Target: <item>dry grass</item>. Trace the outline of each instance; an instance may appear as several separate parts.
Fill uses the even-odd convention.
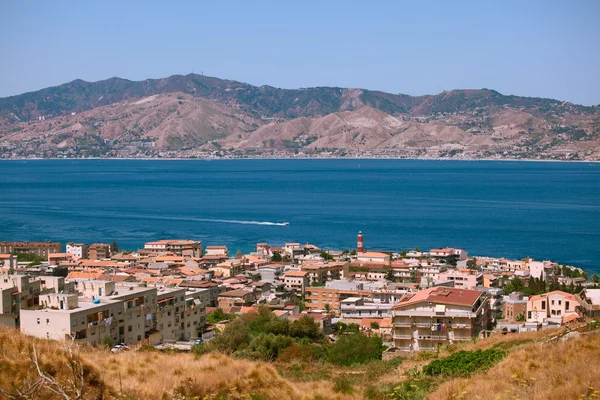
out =
[[[354,400],[364,398],[366,386],[389,387],[408,378],[408,369],[419,369],[430,361],[416,357],[405,360],[399,367],[391,371],[368,375],[367,367],[353,372],[349,369],[331,369],[326,371],[327,366],[311,365],[316,372],[308,381],[290,380],[279,375],[272,364],[235,359],[221,354],[210,354],[198,357],[191,354],[133,351],[115,354],[103,349],[87,348],[80,352],[86,368],[86,399],[98,399],[102,391],[105,399],[143,399],[156,400],[200,398],[205,399],[225,398],[230,399],[253,399],[302,400],[323,399]],[[450,399],[580,399],[582,395],[594,398],[588,388],[600,389],[600,368],[595,368],[600,357],[600,335],[591,335],[563,342],[541,345],[541,341],[555,335],[557,331],[538,332],[496,337],[441,350],[440,356],[445,356],[459,350],[485,349],[495,346],[510,351],[506,358],[487,372],[467,378],[452,379],[443,383],[426,398],[433,400]],[[31,352],[33,339],[14,330],[0,328],[0,389],[10,389],[13,384],[18,386],[32,378]],[[63,345],[58,342],[35,339],[42,368],[62,382],[70,377]],[[351,380],[351,390],[344,394],[335,392],[334,378],[345,375]],[[41,391],[36,398],[43,400],[55,398],[49,391]],[[302,373],[306,374],[313,371],[307,366]]]
[[[14,394],[18,390],[22,392],[28,384],[36,381],[39,377],[32,360],[34,339],[28,336],[20,334],[16,329],[0,328],[0,388]],[[38,356],[38,360],[41,371],[49,375],[63,387],[68,387],[67,381],[73,377],[72,373],[68,366],[68,358],[63,344],[51,341],[35,339],[35,346]],[[83,353],[81,354],[86,387],[85,398],[98,398],[100,393],[105,392],[100,375],[85,360]],[[35,399],[52,399],[57,397],[45,385],[35,392]],[[78,353],[74,352],[77,359]]]
[[[589,335],[562,342],[543,345],[539,343],[528,343],[510,353],[505,359],[485,373],[466,379],[454,379],[443,384],[427,398],[432,400],[453,399],[522,399],[535,400],[597,398],[599,393],[593,394],[594,391],[600,389],[600,370],[597,366],[600,359],[600,335]]]

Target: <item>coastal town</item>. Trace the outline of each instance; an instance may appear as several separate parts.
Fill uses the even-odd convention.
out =
[[[586,324],[600,318],[600,278],[596,275],[589,277],[584,270],[550,261],[527,258],[516,260],[469,255],[465,249],[439,248],[427,250],[375,251],[365,249],[363,234],[358,233],[356,249],[339,250],[323,249],[311,244],[285,243],[282,247],[260,242],[248,255],[236,250],[235,255],[224,244],[203,246],[200,241],[164,239],[146,243],[137,251],[121,251],[116,242],[95,244],[47,242],[0,242],[0,324],[39,338],[59,340],[69,339],[90,344],[109,344],[113,351],[140,345],[186,350],[209,341],[239,316],[267,309],[277,318],[291,322],[309,318],[317,324],[324,335],[334,341],[338,339],[342,327],[353,326],[366,335],[380,337],[387,350],[383,356],[390,358],[409,352],[432,351],[442,346],[480,338]]]

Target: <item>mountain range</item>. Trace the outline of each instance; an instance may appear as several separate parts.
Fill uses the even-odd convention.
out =
[[[600,107],[577,105],[550,99],[504,95],[489,89],[446,91],[436,95],[414,96],[353,88],[321,87],[298,89],[282,89],[269,86],[255,86],[240,82],[193,74],[137,81],[116,78],[95,82],[77,80],[58,86],[0,99],[0,156],[6,158],[29,157],[162,157],[361,156],[475,158],[571,159],[600,160]]]

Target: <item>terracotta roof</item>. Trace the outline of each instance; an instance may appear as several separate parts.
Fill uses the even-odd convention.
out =
[[[423,302],[427,302],[441,304],[450,304],[462,306],[472,306],[483,293],[483,291],[462,289],[446,287],[435,287],[423,290],[413,294],[410,293],[405,295],[392,309],[398,309],[407,306]]]
[[[385,257],[389,258],[389,255],[385,253],[370,251],[372,252],[366,252],[360,253],[356,256],[361,257],[365,257],[378,258]]]
[[[364,328],[371,328],[371,323],[374,322],[378,323],[380,328],[391,328],[392,326],[392,319],[393,318],[390,317],[386,318],[362,318],[359,325]]]
[[[289,277],[303,277],[307,275],[309,273],[306,271],[288,271],[284,273],[284,276]]]
[[[529,297],[529,301],[534,301],[546,298],[551,295],[561,295],[566,298],[568,299],[577,301],[578,300],[576,296],[572,294],[557,290],[555,291]]]
[[[97,279],[103,273],[99,272],[86,272],[72,271],[67,275],[66,279]]]
[[[242,297],[253,293],[251,292],[239,289],[237,290],[233,290],[225,292],[219,294],[219,297]]]

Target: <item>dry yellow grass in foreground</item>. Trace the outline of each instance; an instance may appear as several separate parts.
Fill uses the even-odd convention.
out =
[[[529,343],[512,352],[502,361],[485,373],[466,379],[455,379],[442,384],[428,399],[435,400],[458,399],[514,399],[545,400],[558,399],[562,400],[599,398],[600,380],[600,336],[595,335],[576,338],[563,342],[549,344]]]
[[[334,399],[345,400],[365,398],[367,391],[364,378],[354,381],[352,389],[344,394],[335,391],[333,377],[353,373],[351,369],[330,368],[330,377],[299,382],[281,377],[273,364],[236,359],[220,354],[210,354],[199,357],[190,354],[135,351],[113,354],[107,350],[90,348],[80,351],[84,368],[85,392],[81,399],[148,399],[152,400],[183,399],[214,399],[293,400]],[[502,336],[467,344],[440,352],[441,357],[448,355],[451,351],[485,349],[495,346],[506,349],[509,353],[503,360],[486,372],[466,378],[450,378],[424,398],[433,400],[470,399],[561,399],[596,399],[599,395],[593,391],[600,388],[600,370],[597,366],[600,356],[600,335],[591,335],[556,343],[540,344],[545,339],[556,334],[556,330],[541,332]],[[64,343],[35,339],[21,334],[16,330],[0,328],[0,389],[6,390],[23,389],[38,377],[32,358],[32,343],[35,343],[41,369],[58,382],[67,387],[73,375],[64,351]],[[392,388],[409,378],[408,370],[418,370],[430,361],[422,357],[417,356],[404,361],[397,369],[376,378],[368,385]],[[61,398],[45,388],[38,388],[35,397],[23,397],[43,400]],[[393,399],[391,389],[375,399]]]

